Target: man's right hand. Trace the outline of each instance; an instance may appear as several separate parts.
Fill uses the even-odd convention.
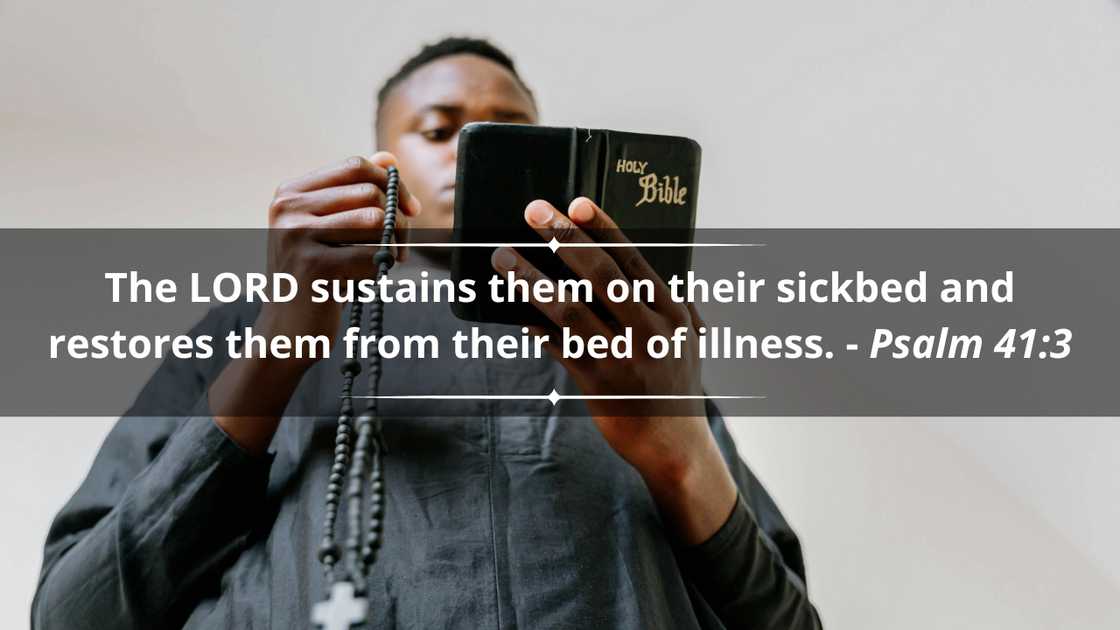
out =
[[[254,333],[266,336],[324,335],[333,341],[340,322],[343,305],[333,301],[317,304],[310,301],[308,288],[315,279],[357,280],[374,277],[373,248],[349,246],[381,242],[389,165],[397,163],[393,155],[382,151],[368,159],[355,157],[279,186],[269,208],[268,273],[291,273],[300,289],[298,298],[288,303],[265,303],[253,325]],[[262,453],[269,444],[291,396],[313,359],[239,359],[231,361],[209,388],[209,406],[217,424],[237,443],[250,452]],[[419,201],[408,192],[402,181],[398,195],[400,212],[396,222],[396,237],[399,244],[407,240],[408,218],[416,216],[421,210]],[[405,248],[397,247],[396,255],[401,258]]]
[[[300,289],[299,297],[289,303],[266,303],[253,329],[266,336],[324,335],[333,340],[337,330],[343,305],[333,301],[317,304],[310,302],[308,288],[313,280],[358,279],[370,278],[374,275],[373,248],[347,246],[357,243],[378,243],[382,237],[386,188],[388,178],[387,167],[397,162],[391,153],[380,152],[370,158],[352,157],[340,164],[322,169],[284,184],[278,188],[269,207],[268,273],[285,272],[295,277]],[[400,212],[396,222],[396,239],[399,244],[407,241],[408,218],[418,215],[421,209],[418,200],[409,193],[402,180],[398,196]],[[397,247],[395,253],[399,259],[406,255],[405,247]]]

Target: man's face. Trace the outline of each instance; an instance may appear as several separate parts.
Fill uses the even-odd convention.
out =
[[[417,228],[451,228],[453,224],[453,203],[459,130],[468,122],[481,121],[536,124],[537,112],[531,96],[509,70],[488,59],[473,54],[460,54],[440,58],[421,67],[390,91],[382,107],[378,122],[379,149],[391,151],[398,159],[403,181],[423,205],[423,213],[410,223]]]

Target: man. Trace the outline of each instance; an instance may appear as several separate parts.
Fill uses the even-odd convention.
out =
[[[690,401],[652,411],[594,399],[582,418],[557,418],[542,401],[431,403],[429,418],[413,411],[386,421],[384,544],[367,582],[370,628],[816,628],[820,622],[806,595],[800,546],[774,504],[742,462],[715,408]],[[339,404],[339,360],[323,361],[246,359],[166,362],[106,440],[85,482],[57,517],[49,533],[31,620],[34,628],[304,628],[326,586],[315,558]],[[376,127],[379,155],[351,159],[280,186],[270,209],[269,271],[292,273],[297,279],[370,277],[370,249],[341,246],[380,236],[387,166],[396,162],[405,180],[400,212],[411,227],[450,227],[458,130],[472,120],[537,123],[537,104],[506,55],[482,40],[449,39],[421,50],[379,93]],[[384,369],[383,391],[481,393],[495,385],[518,392],[579,391],[584,393],[700,391],[698,363],[639,360],[585,362],[525,361],[502,365],[481,361],[453,370]],[[342,305],[295,302],[215,308],[193,331],[216,336],[251,324],[259,334],[338,334]],[[526,219],[545,239],[586,240],[590,230],[613,226],[605,212],[582,198],[564,212],[538,201],[526,208]],[[644,334],[696,323],[689,309],[664,302],[612,314]],[[577,272],[636,277],[652,273],[640,259],[583,248],[565,261]],[[447,308],[386,307],[385,329],[445,331],[456,325]],[[589,309],[537,305],[551,320],[587,334],[604,326]],[[510,249],[494,252],[494,267],[531,279],[540,274]]]

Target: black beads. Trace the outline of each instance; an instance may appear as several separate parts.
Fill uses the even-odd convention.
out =
[[[351,378],[356,376],[360,373],[362,369],[360,361],[355,358],[350,358],[343,361],[340,370],[343,375]]]
[[[320,562],[327,564],[334,564],[337,560],[339,552],[338,546],[334,543],[333,538],[324,537],[319,548],[318,555]]]
[[[395,258],[392,252],[387,249],[380,249],[374,256],[374,263],[380,267],[380,266],[384,265],[386,271],[391,268],[395,262]]]
[[[364,592],[368,575],[383,541],[383,524],[385,516],[385,492],[382,467],[382,455],[386,452],[377,402],[381,372],[381,357],[376,353],[370,357],[366,375],[369,395],[366,410],[354,417],[353,382],[364,369],[359,359],[345,359],[339,368],[343,378],[340,408],[334,443],[334,454],[327,485],[322,540],[318,552],[319,561],[323,564],[328,588],[339,579],[334,570],[345,552],[347,569],[358,593]],[[389,166],[383,227],[380,246],[373,257],[373,273],[375,281],[388,272],[396,262],[391,247],[398,210],[399,190],[399,172],[395,166]],[[379,295],[375,295],[369,310],[369,325],[371,333],[378,338],[382,335],[383,305]],[[347,504],[347,533],[344,549],[340,549],[335,529],[344,497]],[[347,326],[362,328],[363,304],[355,302],[350,305]],[[363,502],[368,514],[368,522],[364,532],[362,526]]]

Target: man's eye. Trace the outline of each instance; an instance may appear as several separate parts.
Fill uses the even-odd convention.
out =
[[[421,131],[421,135],[427,140],[435,142],[441,142],[450,139],[454,133],[453,129],[449,127],[437,127]]]

